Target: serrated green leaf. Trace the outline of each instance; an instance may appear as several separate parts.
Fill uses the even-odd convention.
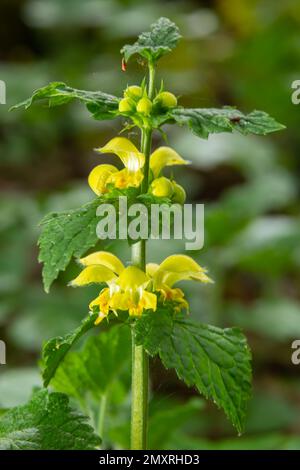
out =
[[[130,367],[131,353],[131,341],[130,328],[124,325],[116,325],[108,331],[103,331],[97,336],[89,338],[85,344],[82,350],[70,353],[65,357],[64,361],[60,363],[55,376],[52,382],[52,386],[58,391],[65,393],[76,398],[80,401],[89,393],[98,401],[119,374],[125,366]]]
[[[52,283],[57,277],[60,271],[64,271],[73,256],[79,257],[96,244],[99,240],[96,233],[97,219],[96,212],[101,200],[97,199],[78,209],[56,213],[50,213],[41,221],[42,232],[39,238],[38,244],[40,249],[39,256],[39,261],[43,263],[43,279],[45,291],[48,292]]]
[[[45,388],[47,387],[50,381],[55,374],[57,369],[59,365],[66,355],[67,353],[77,340],[90,329],[94,326],[94,323],[97,317],[97,314],[93,314],[84,319],[78,328],[71,333],[68,334],[63,337],[59,337],[53,338],[45,343],[42,353],[42,357],[43,371],[42,375]]]
[[[93,429],[87,422],[87,418],[71,409],[69,405],[69,400],[67,396],[59,393],[49,393],[46,389],[35,393],[30,401],[25,405],[10,409],[0,418],[0,450],[93,450],[101,444],[101,439],[95,435]]]
[[[263,135],[284,129],[285,127],[267,114],[261,111],[254,111],[246,115],[234,108],[230,107],[225,107],[220,109],[212,108],[175,108],[169,111],[169,116],[173,118],[179,125],[187,124],[196,135],[203,138],[208,138],[209,134],[216,133],[237,131],[244,135],[251,134]]]
[[[126,62],[130,59],[133,54],[138,54],[145,58],[150,62],[156,62],[161,57],[171,51],[175,48],[180,38],[179,30],[177,26],[167,18],[162,17],[150,26],[150,32],[144,32],[139,36],[137,41],[132,45],[125,45],[121,50],[122,53]]]
[[[174,325],[174,321],[172,317],[172,311],[166,307],[159,307],[158,313],[151,312],[151,314],[143,314],[141,318],[137,321],[134,328],[135,332],[135,336],[137,344],[143,344],[145,350],[152,356],[159,352],[161,343],[163,342],[165,338],[171,335]]]
[[[240,433],[243,429],[246,413],[246,406],[251,394],[251,367],[250,362],[251,358],[245,337],[237,328],[222,329],[208,325],[194,322],[180,317],[174,317],[166,312],[161,315],[160,309],[156,313],[152,313],[136,323],[136,340],[138,344],[143,344],[147,352],[152,355],[158,353],[165,367],[175,369],[177,376],[189,386],[195,386],[205,397],[213,400],[219,407],[223,408],[226,414]],[[170,317],[172,321],[172,327],[170,327]]]
[[[11,110],[17,109],[23,107],[26,109],[30,107],[35,101],[48,101],[49,107],[52,107],[65,104],[76,99],[84,103],[95,119],[101,120],[108,119],[113,119],[118,108],[118,103],[119,99],[117,97],[98,91],[91,91],[79,90],[68,86],[62,82],[52,82],[46,86],[36,90],[30,98],[12,107]]]

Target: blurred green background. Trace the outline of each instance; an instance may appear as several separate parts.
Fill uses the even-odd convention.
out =
[[[207,287],[185,285],[193,317],[222,327],[235,325],[244,328],[253,352],[254,388],[245,434],[238,438],[221,411],[196,397],[196,393],[179,382],[174,373],[165,371],[156,360],[151,365],[152,387],[150,429],[150,445],[155,448],[190,449],[213,448],[300,449],[300,367],[291,364],[291,342],[300,337],[300,248],[299,191],[300,159],[299,108],[291,103],[291,82],[300,78],[300,5],[298,0],[217,0],[213,1],[97,0],[1,0],[0,57],[0,78],[7,84],[7,105],[0,105],[1,200],[0,205],[0,337],[7,343],[7,365],[0,368],[0,407],[4,408],[26,402],[33,386],[41,384],[36,364],[43,340],[69,332],[86,315],[88,301],[93,298],[95,287],[77,291],[65,286],[78,270],[75,264],[62,274],[48,295],[43,292],[41,282],[41,267],[37,262],[38,221],[49,211],[77,207],[93,197],[86,180],[88,173],[100,160],[92,149],[103,144],[120,131],[122,122],[93,122],[83,106],[77,104],[51,109],[36,105],[28,111],[8,112],[8,107],[29,96],[33,90],[53,80],[63,81],[74,87],[107,92],[120,96],[127,84],[139,83],[145,71],[134,61],[122,73],[119,49],[161,16],[167,16],[178,24],[184,38],[174,53],[161,60],[158,76],[164,78],[165,87],[180,96],[180,104],[195,107],[234,105],[246,112],[255,109],[265,110],[288,127],[286,131],[263,138],[224,134],[213,136],[206,142],[193,136],[185,129],[167,128],[170,145],[193,163],[189,168],[174,171],[176,180],[187,187],[189,201],[205,203],[205,247],[192,255],[208,269],[216,284]],[[120,448],[128,446],[129,395],[127,374],[112,398],[106,419],[107,434],[106,445]],[[149,257],[160,262],[166,255],[183,249],[183,245],[176,242],[150,243]],[[124,244],[111,245],[112,250],[128,261],[129,253]],[[158,133],[154,140],[155,147],[162,142]]]

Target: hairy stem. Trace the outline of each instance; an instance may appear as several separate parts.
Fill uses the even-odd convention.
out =
[[[148,357],[142,346],[135,344],[134,330],[132,330],[132,401],[131,424],[131,450],[145,450],[147,446],[147,429],[148,407],[148,382],[149,370]]]
[[[148,408],[149,367],[149,361],[148,356],[143,347],[135,344],[134,325],[132,331],[132,400],[131,423],[131,450],[141,450],[147,448],[147,430]],[[142,187],[142,193],[147,193],[149,184],[149,162],[151,150],[152,128],[146,127],[142,129],[141,144],[141,151],[145,154],[144,177]],[[135,243],[132,247],[132,263],[145,271],[146,259],[146,240]],[[151,100],[154,92],[154,79],[155,73],[153,64],[149,64],[149,81],[148,95]]]

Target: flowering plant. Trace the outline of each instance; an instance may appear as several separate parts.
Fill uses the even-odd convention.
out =
[[[47,292],[59,273],[65,269],[73,257],[78,259],[82,269],[70,283],[73,288],[100,283],[99,294],[90,302],[88,313],[76,330],[63,337],[53,338],[44,345],[42,359],[42,372],[45,389],[51,383],[59,390],[70,390],[69,394],[77,399],[85,412],[84,396],[88,391],[96,398],[101,397],[97,431],[82,423],[82,440],[77,439],[78,426],[67,431],[73,436],[73,444],[64,444],[74,448],[96,448],[105,436],[103,419],[108,393],[108,379],[121,361],[122,349],[127,347],[129,339],[124,329],[132,333],[131,449],[146,449],[147,435],[149,357],[158,355],[165,367],[175,369],[179,378],[222,408],[239,433],[243,430],[247,405],[251,392],[251,375],[250,354],[245,337],[237,328],[224,329],[192,321],[188,316],[189,306],[183,290],[176,285],[181,281],[189,280],[208,284],[212,282],[205,269],[189,256],[181,254],[170,255],[159,264],[146,262],[146,240],[131,242],[132,258],[128,265],[110,252],[103,250],[92,251],[99,240],[96,232],[97,208],[108,201],[115,203],[117,195],[127,196],[132,203],[143,197],[151,201],[161,200],[169,204],[183,205],[186,197],[185,190],[173,179],[163,175],[164,167],[189,164],[185,159],[169,146],[162,146],[152,151],[152,135],[166,124],[186,125],[195,135],[205,138],[214,133],[234,131],[262,135],[282,129],[282,125],[262,111],[254,111],[247,115],[230,106],[221,109],[185,108],[178,103],[177,97],[162,85],[157,90],[155,72],[159,59],[174,49],[180,38],[178,27],[166,18],[160,18],[147,33],[142,33],[134,44],[123,46],[123,71],[132,57],[138,55],[149,72],[139,85],[128,86],[120,98],[99,91],[91,92],[75,89],[57,81],[34,92],[31,98],[16,106],[27,108],[38,100],[48,100],[50,106],[62,105],[76,99],[83,102],[95,120],[124,118],[123,132],[136,127],[142,136],[140,146],[123,136],[117,136],[95,151],[101,154],[115,154],[124,166],[120,169],[111,164],[101,163],[93,168],[88,178],[88,184],[97,197],[83,207],[67,212],[49,214],[42,222],[42,231],[39,241],[40,254],[39,259],[43,264],[43,281]],[[108,330],[100,331],[100,342],[90,342],[80,361],[68,369],[69,388],[62,385],[69,349],[88,331],[109,321],[117,322]],[[65,399],[41,390],[34,398],[42,409],[46,402]],[[111,347],[102,355],[105,335]],[[61,448],[59,443],[50,448]]]

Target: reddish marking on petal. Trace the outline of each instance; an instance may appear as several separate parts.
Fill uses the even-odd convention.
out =
[[[122,63],[121,67],[123,72],[126,72],[127,65],[124,58],[122,59]]]

